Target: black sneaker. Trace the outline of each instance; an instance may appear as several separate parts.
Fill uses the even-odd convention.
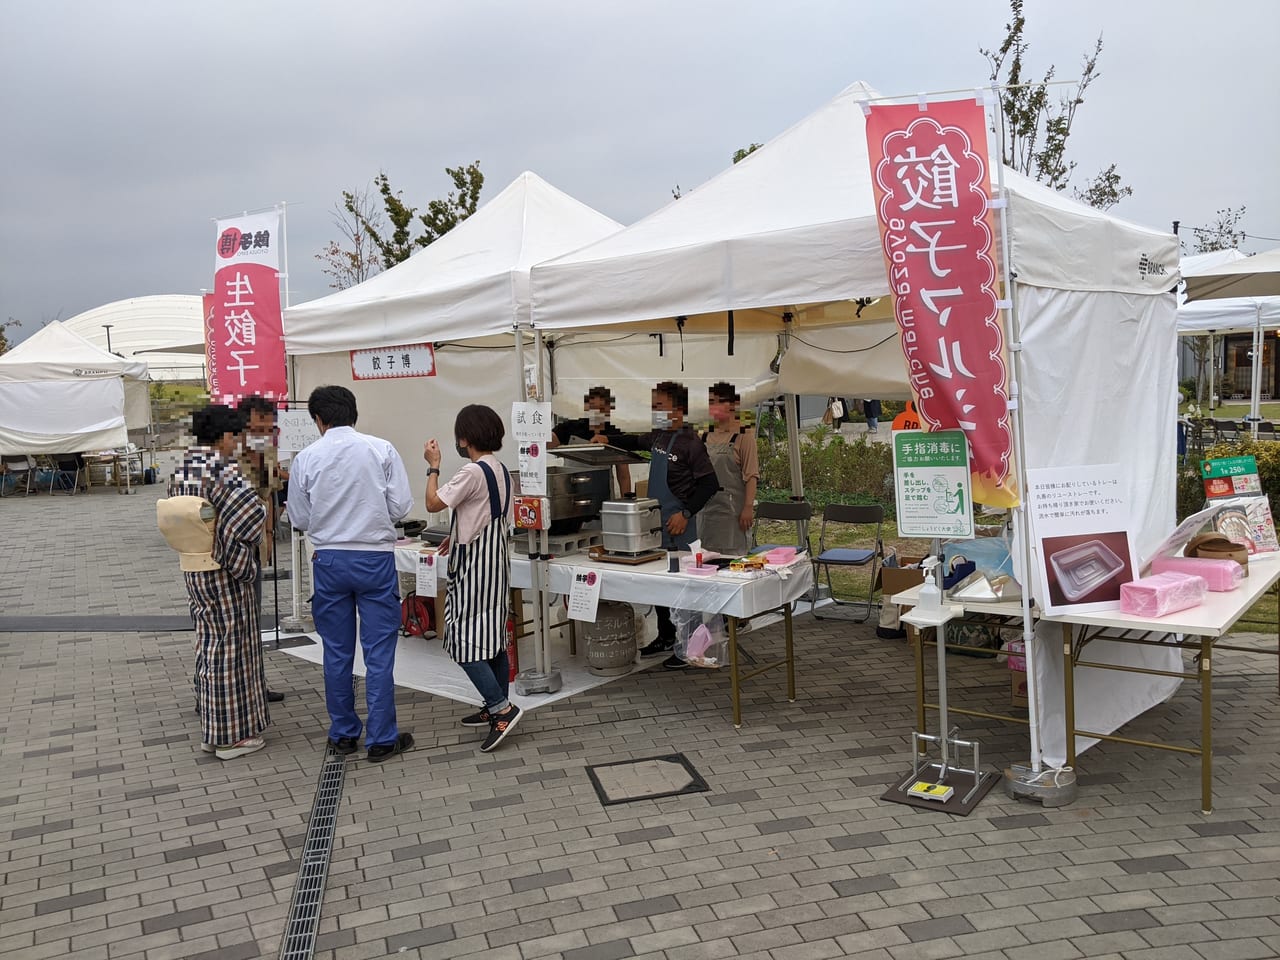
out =
[[[354,753],[358,748],[358,737],[341,737],[335,740],[331,738],[327,740],[329,748],[333,753],[345,756]]]
[[[518,706],[512,704],[510,709],[507,713],[493,715],[490,722],[490,732],[480,748],[482,752],[490,752],[498,747],[512,731],[522,718],[523,712]]]
[[[401,732],[394,743],[370,746],[367,751],[367,758],[370,762],[379,763],[396,755],[407,751],[413,747],[414,739],[411,733]]]
[[[664,660],[662,665],[664,669],[676,671],[686,669],[689,665],[687,661],[681,658],[677,654],[672,654],[668,659]]]
[[[283,702],[285,699],[285,694],[282,692],[267,690],[266,693],[266,698],[268,702],[275,703]]]
[[[673,650],[675,643],[674,639],[667,639],[659,637],[646,646],[640,649],[640,655],[644,657],[653,656],[667,653]]]
[[[462,726],[474,728],[489,727],[491,724],[491,717],[487,709],[481,709],[480,711],[464,717],[460,722]]]

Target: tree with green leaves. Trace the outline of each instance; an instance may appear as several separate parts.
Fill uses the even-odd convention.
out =
[[[443,198],[430,201],[425,213],[419,214],[418,208],[404,203],[401,191],[394,190],[385,171],[378,174],[373,183],[381,197],[386,219],[389,225],[374,221],[355,195],[344,192],[343,207],[353,223],[369,238],[381,257],[383,267],[390,268],[441,237],[476,211],[484,181],[479,160],[468,165],[445,169],[455,187]]]
[[[732,156],[732,163],[736,164],[752,153],[761,148],[764,144],[753,142],[746,147],[737,149]],[[682,195],[681,187],[678,183],[672,190],[672,195],[674,199],[680,199]]]
[[[7,321],[0,323],[0,355],[5,354],[10,348],[10,346],[7,335],[8,328],[15,328],[21,325],[20,321],[16,320],[11,316]]]
[[[1023,0],[1010,0],[1012,18],[1005,26],[1006,36],[996,50],[980,49],[990,68],[990,79],[997,86],[1003,121],[1003,162],[1008,166],[1059,191],[1067,190],[1077,163],[1067,160],[1066,152],[1078,108],[1083,104],[1086,91],[1099,76],[1097,64],[1104,45],[1100,34],[1091,53],[1084,54],[1079,78],[1064,96],[1051,93],[1057,67],[1050,65],[1039,80],[1034,79],[1025,60],[1030,47],[1025,37],[1026,22]],[[1077,199],[1099,209],[1107,209],[1134,192],[1131,187],[1123,183],[1114,162],[1073,192]]]

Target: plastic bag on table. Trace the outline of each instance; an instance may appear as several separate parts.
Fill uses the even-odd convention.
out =
[[[696,610],[672,609],[670,613],[676,635],[675,654],[693,666],[717,669],[725,664],[728,653],[728,635],[723,616],[719,614],[707,614]]]

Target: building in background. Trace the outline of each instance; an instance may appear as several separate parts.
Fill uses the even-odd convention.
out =
[[[146,362],[152,380],[204,382],[205,376],[204,338],[202,316],[202,298],[198,295],[156,295],[125,299],[94,308],[65,321],[66,326],[95,345],[129,359]],[[165,347],[172,347],[179,352],[153,352]]]

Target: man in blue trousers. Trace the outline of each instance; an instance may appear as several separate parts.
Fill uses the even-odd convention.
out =
[[[356,713],[353,674],[357,610],[360,622],[360,640],[366,668],[367,727],[363,727],[368,761],[381,762],[412,747],[413,735],[397,729],[393,672],[401,611],[394,555],[397,534],[394,524],[409,514],[413,503],[405,465],[390,442],[355,431],[357,408],[354,394],[342,386],[323,386],[312,391],[307,408],[322,437],[293,457],[287,510],[292,526],[307,533],[314,551],[312,613],[323,643],[326,704],[330,717],[329,746],[343,756],[357,751],[363,724]]]

